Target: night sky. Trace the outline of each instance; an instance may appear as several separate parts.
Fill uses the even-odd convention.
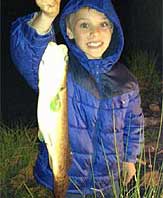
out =
[[[37,95],[33,91],[26,83],[17,71],[15,66],[12,62],[10,57],[9,44],[9,39],[11,22],[13,22],[17,17],[25,15],[34,11],[38,10],[35,4],[35,0],[1,0],[1,22],[2,26],[1,31],[1,113],[1,119],[7,124],[13,123],[18,120],[22,120],[26,124],[30,122],[36,124],[36,113]],[[125,48],[123,53],[123,57],[131,44],[141,49],[153,50],[157,53],[159,57],[158,62],[158,68],[161,72],[162,60],[162,7],[161,0],[157,0],[157,3],[151,0],[113,0],[114,4],[120,18],[124,32],[125,40]],[[63,7],[67,0],[61,2]]]

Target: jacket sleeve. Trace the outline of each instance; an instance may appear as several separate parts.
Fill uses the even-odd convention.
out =
[[[131,94],[129,100],[129,104],[125,119],[124,138],[124,151],[125,155],[124,157],[124,161],[136,163],[137,156],[140,154],[142,147],[142,146],[144,139],[144,129],[143,131],[144,123],[144,118],[141,107],[141,102],[139,92],[139,88],[137,87]]]
[[[13,22],[11,26],[10,41],[10,51],[12,60],[15,65],[21,74],[26,80],[29,85],[36,91],[38,91],[38,67],[42,56],[47,45],[50,41],[54,40],[54,32],[52,28],[51,29],[47,34],[43,35],[39,35],[28,23],[33,17],[35,13],[19,18],[14,22]]]

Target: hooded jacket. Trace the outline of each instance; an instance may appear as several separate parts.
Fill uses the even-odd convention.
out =
[[[72,162],[68,174],[70,178],[68,193],[84,194],[93,194],[93,189],[100,190],[105,193],[110,188],[113,181],[117,181],[120,174],[121,165],[123,161],[127,161],[135,163],[137,156],[140,152],[140,144],[143,140],[143,135],[140,133],[143,126],[143,117],[142,110],[140,106],[140,100],[138,83],[135,78],[124,65],[118,62],[124,45],[123,34],[120,23],[110,0],[69,0],[62,12],[60,19],[60,28],[65,41],[69,49],[69,68],[67,81],[68,91],[69,137],[72,156]],[[109,47],[104,54],[102,59],[89,60],[86,56],[77,46],[74,42],[69,39],[66,33],[66,16],[78,10],[83,7],[90,7],[105,14],[114,25],[114,29],[111,42]],[[13,61],[21,73],[32,87],[36,90],[38,89],[38,66],[43,53],[49,41],[54,40],[54,33],[53,29],[45,35],[38,35],[35,30],[30,27],[27,22],[33,17],[33,13],[29,15],[18,19],[12,24],[11,39],[11,53]],[[35,177],[40,183],[53,190],[53,175],[48,163],[48,154],[45,144],[41,142],[38,158],[35,167]]]

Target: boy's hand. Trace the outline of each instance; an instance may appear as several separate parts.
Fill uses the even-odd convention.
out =
[[[60,6],[61,0],[36,0],[36,3],[38,7],[39,7],[41,11],[34,20],[31,21],[30,25],[40,34],[46,34],[49,30],[50,29],[53,22],[56,17],[59,13],[60,9]]]
[[[135,164],[130,162],[123,162],[123,168],[122,172],[123,176],[123,185],[125,185],[126,186],[130,181],[136,173],[136,171]]]
[[[55,17],[59,14],[60,8],[60,4],[61,0],[36,0],[36,2],[37,6],[41,9],[42,13],[46,15],[47,17],[55,19]]]

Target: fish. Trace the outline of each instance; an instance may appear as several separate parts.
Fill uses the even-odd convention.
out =
[[[39,132],[39,136],[43,137],[47,147],[49,158],[49,163],[53,173],[54,179],[54,198],[65,198],[67,190],[69,183],[68,170],[70,166],[70,150],[68,130],[68,119],[67,84],[68,58],[68,50],[66,46],[62,44],[58,45],[54,42],[49,42],[45,50],[39,65],[38,76],[39,80],[38,85],[39,91],[37,109],[37,117]]]

